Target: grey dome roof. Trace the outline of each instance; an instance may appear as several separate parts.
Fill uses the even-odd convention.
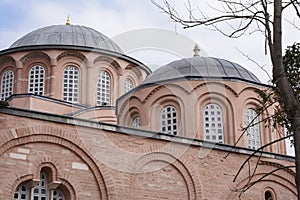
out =
[[[163,82],[176,80],[180,79],[197,80],[201,79],[204,80],[213,79],[236,80],[244,81],[252,83],[261,83],[257,77],[252,73],[238,64],[223,59],[210,57],[193,57],[174,61],[166,65],[161,67],[148,76],[143,83],[143,85],[147,84]]]
[[[52,25],[35,30],[22,37],[11,45],[9,48],[25,47],[32,46],[44,45],[59,46],[72,46],[88,48],[93,48],[112,51],[117,52],[123,54],[123,52],[119,46],[114,42],[106,36],[99,32],[91,28],[83,26],[77,25]]]

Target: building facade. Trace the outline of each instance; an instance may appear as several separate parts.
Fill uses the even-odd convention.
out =
[[[274,113],[274,106],[259,112],[260,100],[257,92],[271,90],[270,86],[261,83],[254,74],[237,64],[223,59],[198,56],[199,47],[195,45],[193,57],[174,61],[153,72],[141,62],[124,54],[119,46],[103,34],[91,28],[67,23],[66,25],[52,25],[35,30],[16,41],[7,49],[0,51],[0,99],[0,166],[0,199],[31,200],[116,199],[238,199],[296,199],[294,158],[286,155],[285,142],[283,141],[264,147],[267,144],[284,136],[282,128],[275,129],[265,123],[259,123],[261,119]],[[239,172],[240,168],[245,161],[243,169]],[[254,155],[255,151],[262,150]]]

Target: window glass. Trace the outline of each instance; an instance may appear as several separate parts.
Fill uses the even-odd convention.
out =
[[[260,133],[257,114],[253,109],[247,109],[246,114],[246,126],[248,126],[247,131],[248,148],[254,149],[258,149],[260,146]]]
[[[134,118],[132,122],[132,127],[135,128],[140,128],[141,122],[141,120],[139,116],[138,116]]]
[[[40,95],[44,95],[44,88],[45,72],[44,67],[37,65],[31,68],[29,72],[28,85],[28,93],[30,93]]]
[[[1,79],[1,89],[0,93],[1,95],[0,96],[1,100],[5,100],[7,98],[11,95],[13,94],[14,78],[14,74],[12,70],[8,70],[4,72]]]
[[[165,106],[161,112],[161,131],[164,133],[172,134],[173,135],[177,135],[177,126],[178,128],[177,121],[177,112],[175,107],[173,106]]]
[[[110,80],[110,75],[105,71],[100,71],[99,76],[98,74],[97,89],[97,104],[98,106],[105,105],[110,105]]]
[[[209,103],[211,104],[206,105],[204,109],[204,140],[214,142],[220,143],[224,143],[223,126],[223,119],[221,107],[218,105],[213,103]]]
[[[79,94],[79,71],[77,67],[73,66],[67,66],[64,71],[63,86],[63,100],[73,103],[77,103],[78,102]]]
[[[125,81],[125,87],[124,85],[125,89],[124,87],[125,93],[130,91],[131,89],[132,91],[133,86],[133,82],[128,78],[126,78]]]
[[[28,187],[24,184],[22,184],[18,186],[15,191],[14,196],[14,200],[29,200],[29,191]]]

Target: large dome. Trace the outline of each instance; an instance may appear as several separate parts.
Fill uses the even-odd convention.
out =
[[[238,64],[223,59],[210,57],[201,57],[197,56],[199,57],[186,58],[179,60],[174,61],[158,69],[151,74],[147,77],[143,84],[150,84],[164,82],[168,82],[172,81],[186,79],[191,80],[195,80],[204,79],[202,80],[213,79],[236,80],[259,84],[261,83],[257,77],[252,73]]]
[[[74,46],[80,48],[80,47],[87,48],[92,48],[106,50],[116,52],[123,54],[123,52],[119,46],[114,42],[106,36],[99,32],[91,28],[83,26],[77,25],[52,25],[35,30],[22,37],[11,45],[10,48],[24,47],[37,46]]]

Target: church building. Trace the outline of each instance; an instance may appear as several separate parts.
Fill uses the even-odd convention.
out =
[[[68,20],[65,25],[52,25],[40,28],[25,35],[0,52],[0,200],[168,200],[218,200],[222,199],[275,200],[297,199],[295,179],[295,158],[286,154],[285,140],[268,145],[268,143],[283,138],[285,133],[282,128],[275,129],[267,123],[260,121],[274,113],[275,105],[262,110],[258,109],[261,103],[258,92],[272,90],[270,86],[262,83],[253,73],[240,65],[222,58],[199,56],[200,46],[191,47],[191,57],[171,61],[153,72],[145,64],[125,54],[119,46],[108,37],[92,28],[80,25],[72,25]]]

